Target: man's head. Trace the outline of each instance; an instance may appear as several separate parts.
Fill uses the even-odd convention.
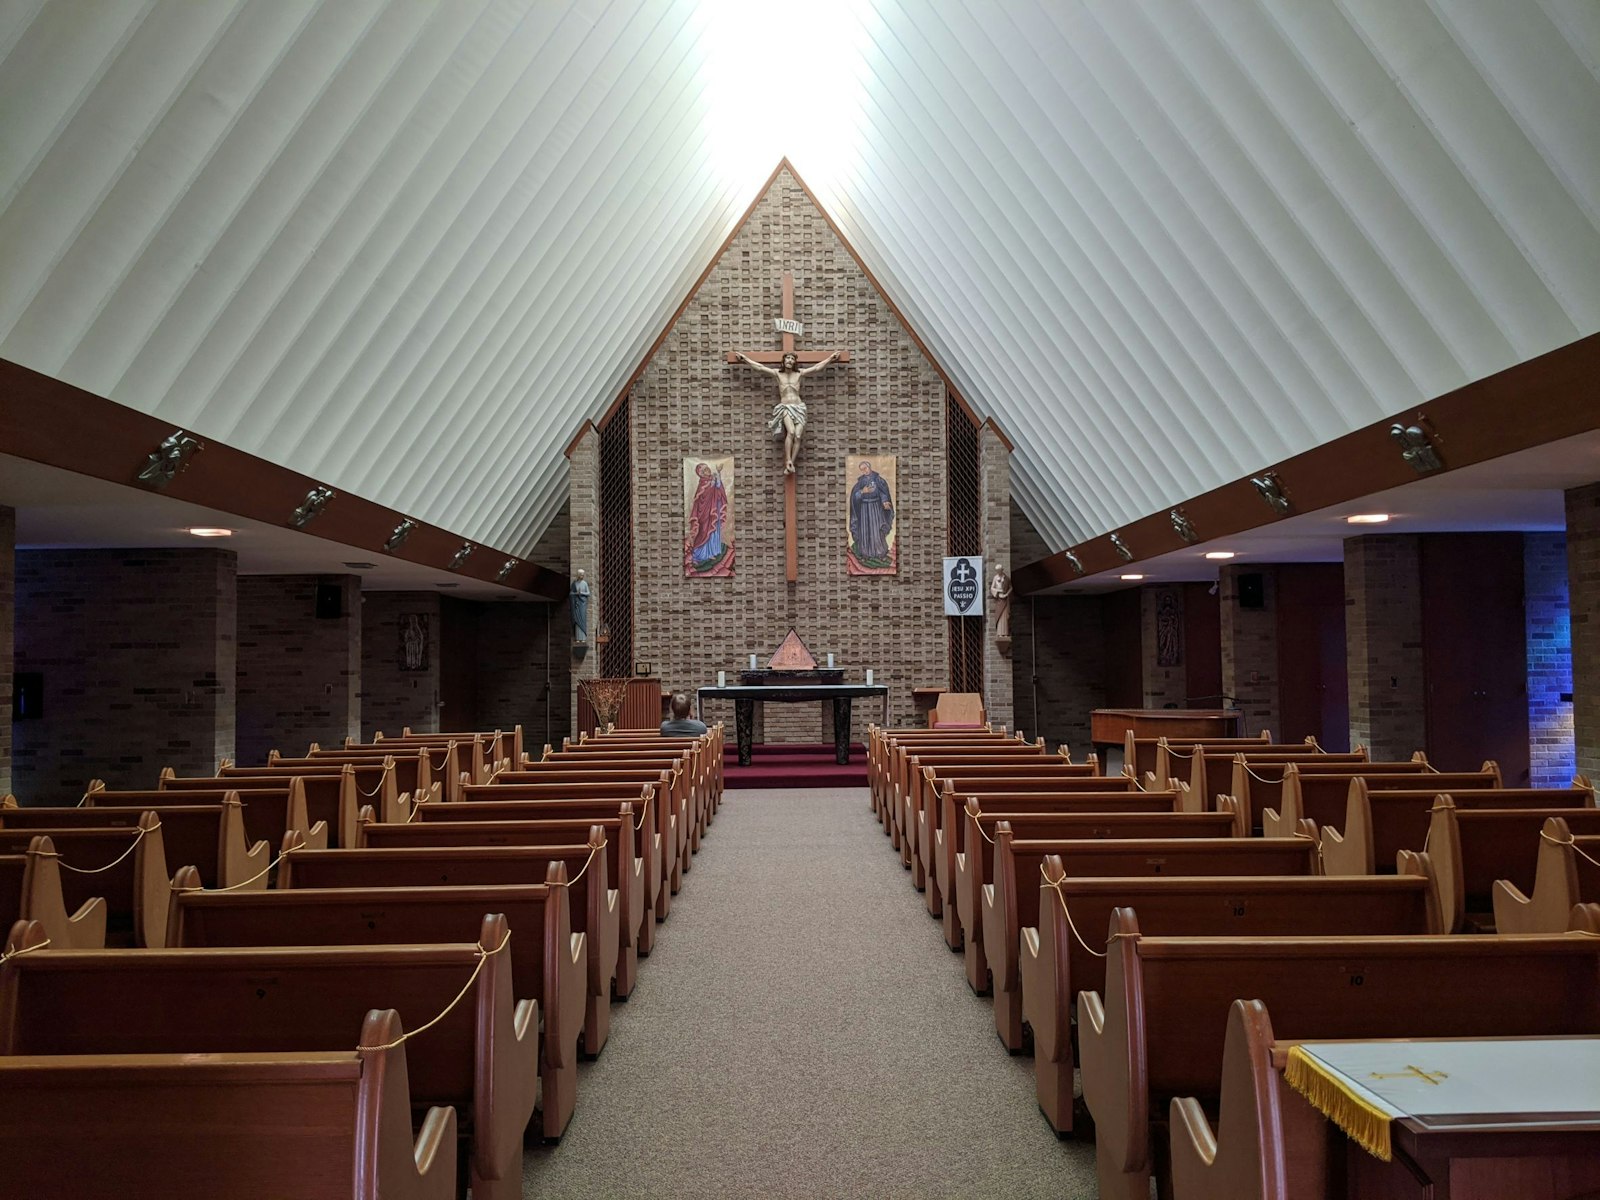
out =
[[[680,691],[673,694],[670,701],[672,717],[676,720],[688,719],[690,715],[691,703],[689,695],[685,692]]]
[[[796,369],[798,365],[798,361],[797,356],[793,353],[787,353],[783,355],[782,364],[782,369],[786,371],[791,371]]]
[[[859,462],[859,470],[860,474],[865,475],[872,473],[872,468],[870,463],[865,461]]]

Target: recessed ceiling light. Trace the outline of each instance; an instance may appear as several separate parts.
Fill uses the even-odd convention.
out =
[[[461,585],[456,582],[442,582],[434,584],[437,588],[457,588]]]
[[[192,536],[204,538],[213,538],[232,537],[235,531],[227,528],[213,527],[192,527],[186,530]]]
[[[375,564],[370,562],[345,562],[341,565],[354,570],[370,570],[375,568]]]
[[[1144,574],[1137,573],[1121,574],[1120,579],[1124,581],[1139,581],[1145,578]]]
[[[1209,560],[1226,560],[1234,558],[1237,552],[1227,551],[1212,551],[1206,552],[1204,557]]]
[[[1386,513],[1353,514],[1345,518],[1348,524],[1380,524],[1389,521],[1391,515]]]

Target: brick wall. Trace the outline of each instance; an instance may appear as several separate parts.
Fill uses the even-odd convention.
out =
[[[1141,645],[1141,673],[1144,707],[1161,708],[1170,705],[1181,707],[1187,698],[1186,648],[1183,635],[1184,619],[1183,588],[1173,585],[1146,586],[1140,589]],[[1173,603],[1178,626],[1179,652],[1175,662],[1165,666],[1160,665],[1157,641],[1158,612],[1164,599]]]
[[[1600,781],[1600,482],[1566,491],[1566,531],[1568,580],[1570,595],[1572,672],[1574,688],[1573,720],[1578,771]]]
[[[12,791],[12,728],[11,713],[13,690],[13,670],[15,575],[15,510],[0,505],[0,704],[5,708],[0,713],[0,796]]]
[[[236,609],[235,555],[213,550],[26,550],[16,554],[16,670],[44,673],[43,719],[14,725],[13,789],[27,803],[72,803],[94,777],[113,787],[153,787],[160,767],[171,765],[182,774],[207,774],[235,751]]]
[[[774,183],[666,337],[633,390],[635,659],[653,662],[668,687],[690,687],[713,680],[718,669],[737,670],[754,651],[763,663],[793,625],[820,660],[831,650],[852,680],[871,667],[891,689],[893,724],[913,722],[912,686],[944,684],[947,674],[945,622],[939,600],[940,568],[946,542],[943,383],[791,176],[785,172]],[[802,389],[811,413],[798,462],[799,582],[785,584],[782,449],[766,432],[777,394],[774,380],[722,359],[728,348],[780,347],[771,322],[780,312],[781,274],[793,271],[796,317],[806,325],[800,348],[848,348],[853,362],[809,376]],[[735,574],[731,579],[684,579],[682,568],[684,525],[682,458],[733,455]],[[846,455],[897,455],[896,523],[900,546],[897,576],[853,577],[846,573]],[[819,741],[823,723],[812,705],[773,705],[761,735],[768,740]],[[583,528],[589,521],[578,494],[588,488],[582,444],[572,459],[573,566],[583,565]],[[856,704],[855,737],[859,739],[877,706]]]
[[[987,715],[992,723],[1015,727],[1012,668],[1008,657],[996,642],[997,616],[987,595],[995,566],[1009,564],[1011,560],[1010,448],[992,424],[986,423],[980,428],[978,437],[980,489],[979,506],[982,525],[982,546],[985,562],[985,634],[988,639],[984,659],[984,697]],[[1012,610],[1019,602],[1013,596]]]
[[[1224,564],[1219,571],[1222,693],[1234,697],[1243,714],[1244,734],[1251,735],[1268,728],[1276,737],[1280,734],[1278,673],[1277,576],[1270,564]],[[1238,603],[1239,577],[1244,574],[1260,574],[1263,580],[1264,606],[1259,609],[1242,609]]]
[[[1419,541],[1417,535],[1378,535],[1345,539],[1346,634],[1351,746],[1365,745],[1373,759],[1407,758],[1426,743],[1426,698],[1423,655]]]
[[[1528,713],[1531,787],[1567,786],[1576,770],[1572,701],[1564,698],[1573,691],[1572,651],[1565,534],[1559,533],[1527,533],[1523,539]]]
[[[361,726],[363,740],[371,740],[376,730],[396,736],[407,726],[418,732],[438,731],[441,670],[441,598],[436,592],[364,592],[361,624]],[[414,613],[428,617],[427,669],[419,672],[401,670],[401,616]]]
[[[242,764],[260,764],[274,747],[289,755],[300,755],[313,740],[328,747],[360,733],[361,649],[361,588],[357,576],[241,576],[237,583],[238,611],[237,760]],[[318,585],[325,583],[339,588],[342,615],[337,618],[316,618]]]

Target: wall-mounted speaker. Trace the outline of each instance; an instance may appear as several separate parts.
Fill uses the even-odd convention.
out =
[[[339,619],[344,615],[342,606],[343,592],[341,585],[334,583],[318,583],[315,601],[315,616],[319,619]]]
[[[1265,605],[1265,595],[1264,576],[1260,573],[1243,573],[1237,576],[1237,602],[1240,609],[1263,609]]]

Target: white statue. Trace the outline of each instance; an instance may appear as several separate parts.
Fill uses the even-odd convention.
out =
[[[569,593],[572,623],[573,623],[576,642],[586,642],[588,606],[590,593],[590,587],[586,580],[586,572],[580,568],[576,573],[576,577],[571,584]]]
[[[746,354],[735,351],[736,357],[745,364],[778,380],[779,399],[769,422],[769,431],[775,438],[782,437],[784,444],[786,474],[793,474],[795,459],[806,424],[807,410],[800,393],[800,379],[830,365],[840,358],[838,350],[812,366],[800,368],[795,353],[784,354],[781,368],[769,367],[752,359]]]
[[[1009,616],[1012,592],[1012,584],[1003,567],[997,564],[989,589],[989,595],[993,603],[991,607],[996,615],[996,637],[1002,639],[1009,638]]]

